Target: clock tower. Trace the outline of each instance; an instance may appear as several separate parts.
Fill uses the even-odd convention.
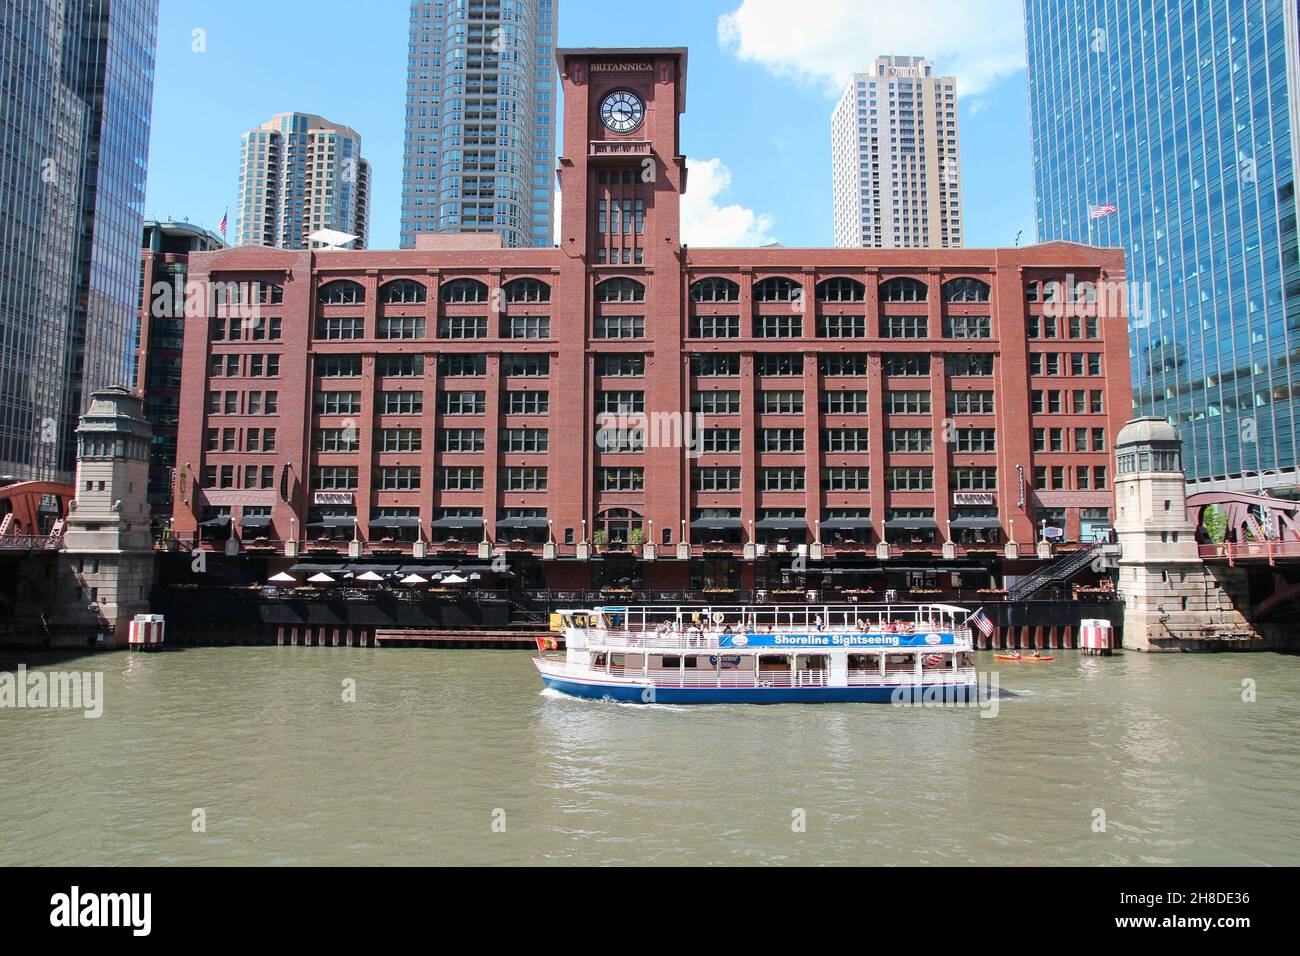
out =
[[[685,159],[680,150],[680,115],[684,112],[687,52],[682,48],[559,49],[556,55],[564,93],[563,153],[557,169],[563,197],[559,241],[563,295],[553,313],[553,330],[562,341],[585,344],[582,353],[559,354],[553,374],[568,384],[552,393],[551,416],[555,433],[584,438],[566,447],[566,468],[552,469],[551,488],[555,502],[582,502],[583,514],[566,513],[564,504],[552,509],[557,526],[583,528],[581,542],[610,515],[638,514],[647,544],[672,548],[680,542],[686,514],[684,491],[689,476],[681,428],[675,439],[646,434],[644,450],[617,454],[596,446],[600,394],[614,389],[633,413],[644,413],[649,421],[685,423],[688,407],[681,378],[684,299],[680,206],[686,183]],[[611,352],[628,357],[640,374],[614,381],[602,373]]]

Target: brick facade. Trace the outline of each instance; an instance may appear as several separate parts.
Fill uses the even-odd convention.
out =
[[[1030,302],[1041,283],[1074,280],[1108,288],[1124,284],[1123,252],[1061,243],[1012,249],[906,250],[685,247],[678,231],[687,171],[678,136],[685,103],[686,52],[675,49],[559,51],[565,99],[562,220],[557,249],[446,248],[382,251],[295,252],[246,247],[191,256],[191,281],[262,286],[265,300],[243,321],[236,306],[203,302],[185,328],[174,533],[188,537],[204,518],[269,507],[271,522],[259,534],[278,541],[316,535],[352,501],[363,542],[391,533],[370,527],[377,513],[417,516],[421,537],[461,510],[482,513],[490,541],[509,541],[517,532],[496,528],[501,517],[544,514],[563,557],[600,527],[617,539],[636,526],[655,545],[677,544],[691,522],[742,523],[729,531],[696,529],[692,541],[813,541],[828,514],[870,516],[871,528],[851,532],[857,543],[918,537],[885,522],[932,518],[934,548],[948,536],[959,493],[998,519],[991,540],[1030,543],[1046,509],[1064,509],[1066,539],[1080,537],[1080,509],[1112,507],[1111,442],[1131,411],[1126,317],[1107,294],[1092,302]],[[626,453],[597,447],[598,408],[626,404],[651,416],[649,447]],[[698,420],[716,444],[697,455],[656,435],[702,402],[718,402]],[[617,134],[602,124],[600,102],[614,91],[633,92],[645,105],[636,128]],[[321,301],[337,281],[359,286],[355,303]],[[899,278],[920,283],[903,301],[887,301]],[[422,368],[391,375],[397,356],[422,357]],[[546,449],[533,451],[524,429],[546,430]],[[398,290],[424,292],[423,301],[389,301]],[[336,391],[348,394],[344,404],[314,405]],[[973,476],[988,490],[955,487]],[[415,474],[419,488],[397,490]]]

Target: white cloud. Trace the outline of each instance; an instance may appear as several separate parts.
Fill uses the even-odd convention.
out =
[[[701,160],[687,158],[687,189],[681,205],[681,225],[682,241],[691,245],[706,247],[754,246],[775,242],[772,232],[774,218],[739,204],[720,205],[718,201],[721,194],[730,189],[731,171],[717,158]]]
[[[1025,67],[1025,44],[1021,0],[831,0],[801,0],[795,7],[787,0],[740,0],[740,6],[718,19],[719,44],[743,60],[759,63],[775,74],[822,87],[838,97],[852,72],[869,67],[877,55],[915,55],[933,60],[944,75],[956,76],[959,96],[979,96],[1003,78]]]

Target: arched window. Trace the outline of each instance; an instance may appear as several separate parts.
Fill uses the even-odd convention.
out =
[[[380,287],[380,301],[385,304],[412,304],[425,302],[427,297],[427,288],[422,284],[410,279],[398,279],[389,282]]]
[[[915,279],[906,277],[899,277],[887,281],[881,285],[881,300],[887,302],[923,302],[928,300],[928,288],[926,284]]]
[[[441,299],[444,303],[475,303],[488,301],[488,288],[486,284],[477,280],[466,278],[458,278],[443,284],[440,291]]]
[[[602,302],[643,302],[645,297],[645,287],[639,282],[626,278],[613,278],[600,283],[596,287],[597,301]]]
[[[803,296],[802,284],[785,277],[771,277],[758,282],[754,287],[754,298],[756,302],[786,302],[795,301]]]
[[[642,516],[638,513],[626,508],[611,508],[598,515],[596,519],[596,529],[605,531],[606,539],[609,544],[621,543],[626,545],[630,540],[633,531],[642,531]]]
[[[865,302],[865,285],[855,280],[843,277],[836,277],[825,280],[818,284],[816,290],[818,302]]]
[[[990,301],[990,285],[980,280],[963,276],[943,284],[944,301],[951,303],[985,303]]]
[[[365,288],[358,283],[348,280],[337,280],[321,286],[318,291],[318,301],[323,304],[357,304],[365,301]]]
[[[521,278],[507,282],[504,286],[507,302],[514,303],[524,303],[528,302],[541,303],[546,303],[550,301],[551,290],[549,285],[537,279],[531,278]]]
[[[720,277],[709,277],[697,281],[690,286],[690,299],[695,302],[735,302],[739,300],[740,288],[736,282]]]

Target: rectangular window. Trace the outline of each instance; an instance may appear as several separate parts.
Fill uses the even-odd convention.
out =
[[[424,364],[422,355],[379,355],[376,359],[377,374],[381,377],[418,377],[423,375]]]
[[[507,376],[536,378],[549,376],[549,355],[540,353],[508,353],[501,356],[501,374]]]
[[[893,414],[930,414],[932,409],[932,397],[930,392],[913,390],[892,390],[885,393],[886,412]]]
[[[315,468],[312,478],[312,485],[315,490],[355,490],[358,486],[358,468],[354,466],[320,466]]]
[[[596,374],[605,377],[639,377],[645,375],[645,355],[640,353],[603,353],[596,356]]]
[[[524,316],[510,316],[507,329],[507,336],[511,338],[536,339],[550,338],[550,316],[534,315],[526,315]]]
[[[986,315],[962,315],[958,316],[944,316],[943,321],[943,334],[945,338],[960,339],[982,339],[991,337],[991,317]]]
[[[868,414],[868,392],[864,391],[835,390],[822,392],[822,411],[826,414]]]
[[[828,355],[824,354],[819,357],[819,372],[825,376],[846,376],[860,377],[868,375],[869,360],[867,355],[859,353],[853,354],[845,354],[838,353]]]
[[[357,355],[317,355],[315,363],[315,371],[317,376],[323,378],[356,377],[361,376],[361,357]]]
[[[645,409],[644,391],[636,390],[613,390],[609,391],[599,391],[596,396],[596,414],[625,414],[642,413]]]
[[[952,485],[954,490],[961,491],[991,491],[997,489],[997,469],[990,467],[955,468],[952,477]]]
[[[505,413],[515,415],[530,415],[549,414],[549,391],[508,391],[506,394]]]
[[[605,339],[620,339],[643,338],[645,334],[645,323],[644,316],[622,315],[602,315],[596,317],[595,337]]]
[[[797,338],[803,336],[803,323],[802,316],[798,314],[757,315],[754,320],[754,337],[759,338]]]
[[[864,338],[867,333],[865,316],[857,315],[819,315],[817,319],[817,336],[828,338]]]
[[[327,340],[361,339],[364,334],[364,318],[357,316],[351,317],[321,317],[316,320],[316,338]]]
[[[692,486],[694,490],[699,491],[726,492],[739,491],[741,487],[741,472],[740,468],[722,467],[697,467],[692,470]]]
[[[359,448],[358,430],[354,428],[324,428],[315,431],[315,450],[321,452],[332,452],[349,453],[356,452]]]
[[[547,467],[511,467],[504,469],[504,490],[511,492],[535,492],[547,490]]]
[[[379,468],[379,491],[403,491],[418,490],[420,486],[420,468],[416,466],[387,466]]]
[[[951,414],[994,415],[994,393],[990,391],[954,391],[949,393],[948,402],[948,409]]]
[[[701,451],[705,453],[727,454],[741,452],[741,430],[736,428],[703,428],[700,433]]]
[[[537,428],[513,428],[502,430],[500,439],[501,451],[508,453],[546,453],[549,449],[549,433],[547,429]]]
[[[764,491],[805,491],[805,469],[801,467],[789,467],[787,468],[760,468],[760,489]]]
[[[690,356],[692,373],[697,376],[712,377],[735,377],[740,375],[740,355],[735,353],[695,353]]]
[[[485,413],[485,393],[481,391],[450,391],[442,393],[441,399],[441,410],[444,415],[480,415]]]
[[[478,453],[484,451],[485,445],[485,430],[469,428],[446,428],[440,434],[441,440],[440,444],[442,452],[455,453]]]
[[[827,491],[841,492],[864,491],[869,490],[869,469],[852,467],[823,468],[822,477],[822,490]]]
[[[889,429],[886,434],[888,451],[900,453],[922,453],[932,451],[933,432],[929,429],[919,428],[905,428],[901,429]]]
[[[804,410],[804,393],[800,391],[762,391],[760,395],[760,409],[763,413],[776,414],[801,414]]]
[[[996,430],[992,428],[957,428],[956,433],[956,450],[960,452],[981,453],[990,453],[996,451]]]
[[[928,338],[928,316],[909,316],[887,315],[881,317],[880,333],[882,338]]]
[[[361,410],[361,401],[360,392],[316,392],[314,402],[315,412],[319,414],[342,415],[350,415],[359,414]]]
[[[690,317],[689,338],[740,338],[740,315],[695,315]]]
[[[796,353],[764,353],[756,355],[754,365],[756,374],[761,376],[784,377],[802,376],[803,372],[803,356]]]
[[[460,354],[445,354],[438,357],[439,373],[445,377],[480,377],[486,375],[486,356],[481,353],[462,353]]]
[[[801,428],[765,428],[760,431],[761,448],[762,452],[781,453],[803,453],[805,449],[805,430]],[[736,430],[736,450],[739,451],[740,431]]]
[[[977,353],[975,354],[947,355],[945,363],[947,372],[951,377],[982,376],[993,376],[994,357],[992,353]]]
[[[403,428],[387,428],[382,430],[380,447],[382,452],[409,452],[420,451],[422,447],[422,434],[419,429]]]
[[[382,414],[421,414],[423,410],[423,393],[418,391],[383,391],[381,395],[380,409]]]
[[[488,334],[488,321],[486,316],[442,316],[438,322],[438,338],[447,339],[473,339],[486,338]]]
[[[639,467],[627,467],[625,468],[604,468],[598,469],[598,487],[600,491],[609,492],[619,492],[642,491],[644,487],[644,469]]]
[[[730,415],[739,414],[741,405],[740,395],[739,391],[710,391],[706,392],[695,392],[692,396],[692,410],[697,414]]]
[[[933,467],[926,467],[913,467],[891,468],[889,472],[889,490],[894,491],[933,491]]]
[[[925,376],[930,374],[930,358],[929,354],[905,353],[887,353],[882,356],[882,373],[887,376]]]
[[[423,339],[425,335],[425,319],[421,316],[407,316],[397,317],[380,317],[378,327],[378,337],[382,339]]]
[[[440,489],[446,491],[466,491],[483,490],[483,468],[476,466],[441,468],[439,475]]]
[[[869,430],[864,428],[857,429],[827,429],[822,432],[823,451],[827,453],[866,453],[869,449]]]

